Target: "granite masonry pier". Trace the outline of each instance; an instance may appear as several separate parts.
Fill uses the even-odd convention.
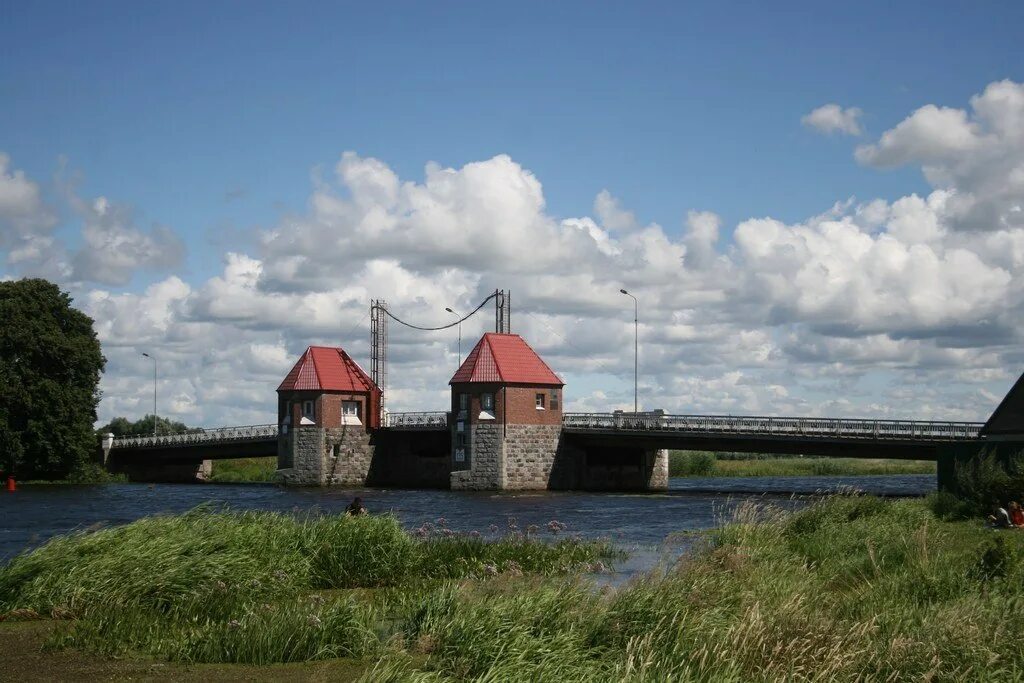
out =
[[[381,392],[368,375],[341,348],[309,347],[278,388],[278,480],[283,484],[304,486],[388,486],[446,488],[461,490],[593,489],[604,490],[662,490],[668,487],[668,458],[666,450],[616,449],[607,451],[576,443],[562,430],[563,382],[522,338],[514,334],[485,333],[450,380],[451,402],[446,429],[389,429],[380,409]]]

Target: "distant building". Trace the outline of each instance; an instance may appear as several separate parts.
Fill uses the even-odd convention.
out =
[[[489,489],[524,488],[547,488],[553,466],[561,432],[564,383],[526,342],[517,334],[488,333],[483,336],[451,379],[452,451],[452,488]]]

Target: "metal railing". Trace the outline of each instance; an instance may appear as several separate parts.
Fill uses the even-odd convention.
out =
[[[393,429],[448,429],[448,413],[444,411],[432,411],[430,412],[417,412],[385,413],[382,427]]]
[[[111,448],[146,448],[164,446],[182,446],[212,443],[225,443],[272,439],[278,437],[278,426],[274,424],[257,425],[230,427],[196,430],[183,434],[148,436],[144,437],[115,437]]]
[[[978,439],[983,423],[898,420],[888,420],[707,415],[669,415],[656,411],[649,413],[568,413],[563,416],[563,428],[573,431],[650,431],[704,434],[730,434],[879,440],[920,441],[961,441]]]

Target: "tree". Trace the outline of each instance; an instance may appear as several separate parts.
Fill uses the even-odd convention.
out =
[[[116,437],[129,436],[150,436],[154,434],[154,426],[153,415],[149,414],[134,422],[124,417],[116,417],[107,424],[97,430],[97,434],[113,433]],[[182,434],[201,430],[190,428],[182,422],[173,422],[166,418],[158,417],[156,425],[156,434],[163,435]]]
[[[53,283],[40,279],[23,279],[18,281],[0,282],[0,442],[0,466],[22,478],[62,478],[89,462],[98,447],[93,430],[100,393],[97,385],[105,364],[91,318],[71,306],[72,298]]]

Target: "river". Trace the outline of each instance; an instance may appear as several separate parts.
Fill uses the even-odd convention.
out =
[[[125,524],[146,515],[183,512],[203,503],[240,509],[338,513],[358,494],[372,514],[392,512],[410,529],[443,517],[448,528],[461,531],[478,530],[486,536],[504,533],[511,517],[523,529],[536,524],[544,536],[547,523],[555,519],[567,525],[566,534],[605,539],[630,552],[630,558],[616,568],[621,578],[679,554],[692,542],[692,536],[682,533],[713,528],[734,504],[750,499],[766,499],[788,508],[803,505],[807,495],[850,488],[887,496],[921,496],[935,489],[935,474],[851,477],[769,477],[672,479],[668,492],[644,493],[551,492],[457,492],[437,490],[287,488],[258,484],[183,484],[27,485],[12,493],[0,491],[0,562],[55,535],[82,528]],[[500,531],[489,531],[494,524]]]

